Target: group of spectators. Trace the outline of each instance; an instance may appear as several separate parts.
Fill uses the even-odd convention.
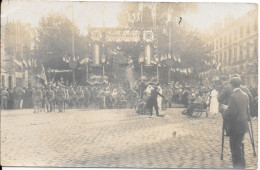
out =
[[[223,75],[220,79],[220,81],[216,82],[215,81],[208,85],[204,85],[198,82],[197,83],[195,82],[191,84],[184,84],[177,87],[173,87],[172,94],[173,92],[172,98],[172,102],[182,104],[186,106],[184,107],[189,107],[193,105],[195,103],[199,103],[204,104],[209,107],[208,108],[208,113],[214,115],[219,113],[219,101],[227,105],[229,101],[222,101],[225,100],[225,94],[229,94],[222,90],[229,84],[228,81],[228,77]],[[247,89],[246,90],[249,97],[250,108],[250,112],[251,116],[256,117],[258,116],[258,93],[257,88],[255,88],[249,85],[241,85],[241,88]]]
[[[131,89],[128,85],[110,84],[80,86],[75,84],[67,86],[59,82],[58,83],[46,86],[35,86],[31,88],[25,88],[16,87],[12,89],[10,88],[1,88],[1,109],[11,109],[34,108],[34,112],[37,113],[42,111],[47,112],[52,112],[56,110],[62,112],[68,109],[76,109],[91,107],[102,109],[123,108],[132,108],[136,106],[140,100],[146,97],[145,92],[151,83],[140,82],[136,84],[134,88]],[[171,103],[183,104],[186,108],[195,102],[198,103],[205,103],[209,106],[212,105],[209,111],[213,114],[219,113],[217,108],[212,106],[214,106],[217,99],[226,82],[225,81],[212,83],[212,85],[204,85],[199,82],[193,81],[195,82],[177,82],[169,84],[156,84],[162,92],[160,92],[167,100],[158,101],[159,111],[163,108],[171,107]],[[250,92],[251,116],[257,116],[258,93],[256,88],[249,86],[247,86]]]
[[[90,105],[92,107],[101,109],[108,108],[126,108],[128,107],[133,108],[138,97],[138,93],[134,90],[133,90],[128,86],[123,86],[112,84],[92,85],[82,86],[74,84],[74,85],[67,86],[62,83],[58,82],[57,83],[50,85],[45,86],[39,85],[27,88],[14,87],[13,89],[9,88],[1,88],[1,110],[10,109],[34,108],[34,113],[43,112],[52,112],[56,110],[60,112],[63,112],[68,109],[77,109],[86,108]]]

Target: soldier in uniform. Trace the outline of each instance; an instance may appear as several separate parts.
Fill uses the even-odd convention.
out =
[[[76,99],[77,107],[80,108],[81,108],[81,104],[83,103],[84,95],[83,91],[80,86],[78,88],[77,86],[76,93]]]
[[[69,108],[72,109],[73,109],[74,105],[75,95],[76,94],[72,86],[70,86],[68,90],[68,100]]]
[[[36,86],[34,87],[36,88],[33,88],[32,96],[34,109],[34,113],[39,113],[40,104],[42,99],[42,93],[40,89]]]
[[[23,93],[21,88],[19,86],[17,89],[17,102],[16,100],[17,103],[16,104],[18,109],[22,108],[21,107],[21,104]]]
[[[134,89],[130,89],[129,91],[129,95],[130,109],[132,109],[137,103],[138,98],[138,94]]]
[[[65,97],[64,102],[64,112],[66,109],[66,104],[68,104],[69,95],[68,92],[68,87],[66,86],[64,86]]]
[[[58,107],[59,112],[62,112],[63,110],[63,104],[65,97],[65,92],[62,88],[61,85],[58,85],[58,90],[57,88],[56,96]]]
[[[41,109],[40,109],[42,112],[42,108],[45,113],[46,109],[45,111],[46,105],[46,91],[43,87],[41,90],[42,92],[42,96],[41,105]]]
[[[48,90],[46,92],[46,103],[47,111],[50,112],[52,111],[52,105],[54,100],[54,96],[55,98],[54,91],[50,88],[52,87],[48,87]]]
[[[55,113],[55,111],[57,103],[57,90],[53,85],[52,89],[54,93],[54,95],[52,103],[52,108]]]
[[[89,104],[90,94],[88,87],[85,87],[84,90],[84,102],[85,108],[87,108]]]
[[[14,87],[13,90],[13,109],[18,109],[18,92],[19,94],[17,87]]]
[[[9,96],[9,94],[6,88],[4,88],[3,90],[2,88],[1,95],[1,108],[5,110],[7,109],[7,103]]]

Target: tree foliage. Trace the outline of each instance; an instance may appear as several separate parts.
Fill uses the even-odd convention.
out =
[[[198,9],[195,3],[162,3],[156,3],[156,23],[157,45],[157,50],[159,57],[163,55],[168,55],[169,52],[173,58],[173,56],[181,59],[181,64],[173,65],[174,68],[178,67],[183,68],[191,68],[194,72],[198,72],[203,69],[204,61],[208,50],[204,46],[205,42],[203,41],[202,37],[199,32],[194,29],[189,25],[185,22],[185,18],[181,17],[183,21],[179,23],[180,17],[184,14],[188,12],[194,12]],[[139,7],[139,3],[128,3],[124,6],[124,10],[118,18],[120,24],[125,25],[126,19],[128,22],[127,26],[134,29],[138,28],[145,29],[153,29],[153,22],[151,8],[149,10],[149,5],[152,6],[152,4],[144,5],[142,14],[140,14]],[[171,22],[168,22],[168,14],[171,14]],[[169,50],[169,41],[171,41],[171,46]],[[142,15],[142,22],[140,19],[140,15]],[[171,39],[169,39],[169,34],[171,34]]]
[[[35,51],[35,57],[40,61],[46,66],[50,68],[57,69],[68,69],[69,65],[63,62],[63,56],[72,56],[72,33],[74,34],[74,38],[75,56],[79,56],[80,59],[84,58],[87,52],[87,46],[88,38],[81,35],[78,28],[66,16],[56,13],[51,12],[45,17],[41,18],[37,32],[37,37],[35,41],[36,48]]]

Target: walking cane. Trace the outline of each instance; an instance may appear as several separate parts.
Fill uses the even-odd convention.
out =
[[[224,146],[224,119],[223,119],[222,130],[222,145],[221,156],[221,160],[223,160],[223,156]],[[222,119],[223,117],[223,116],[222,114]]]
[[[256,153],[255,149],[254,138],[252,124],[251,120],[250,115],[248,115],[249,117],[250,126],[249,130],[249,134],[252,146],[254,154],[255,158],[256,157]]]

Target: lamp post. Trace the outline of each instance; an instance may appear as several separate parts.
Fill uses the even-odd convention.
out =
[[[159,60],[156,56],[155,58],[156,64],[156,71],[157,75],[156,73],[157,77],[157,81],[159,81],[159,69],[158,71],[159,67]]]
[[[86,64],[86,83],[88,80],[88,65],[89,59],[88,56],[85,60]]]
[[[169,6],[168,9],[168,20],[169,34],[169,38],[168,51],[168,55],[170,53],[171,49],[171,16],[172,18],[170,8],[172,6]],[[171,69],[169,66],[168,73],[168,82],[172,81],[171,80]]]
[[[144,58],[142,57],[140,59],[139,57],[139,61],[141,70],[140,72],[141,76],[141,80],[142,82],[143,74],[143,66]]]
[[[105,74],[105,70],[104,66],[105,62],[105,58],[104,57],[101,59],[103,71],[103,78]]]

